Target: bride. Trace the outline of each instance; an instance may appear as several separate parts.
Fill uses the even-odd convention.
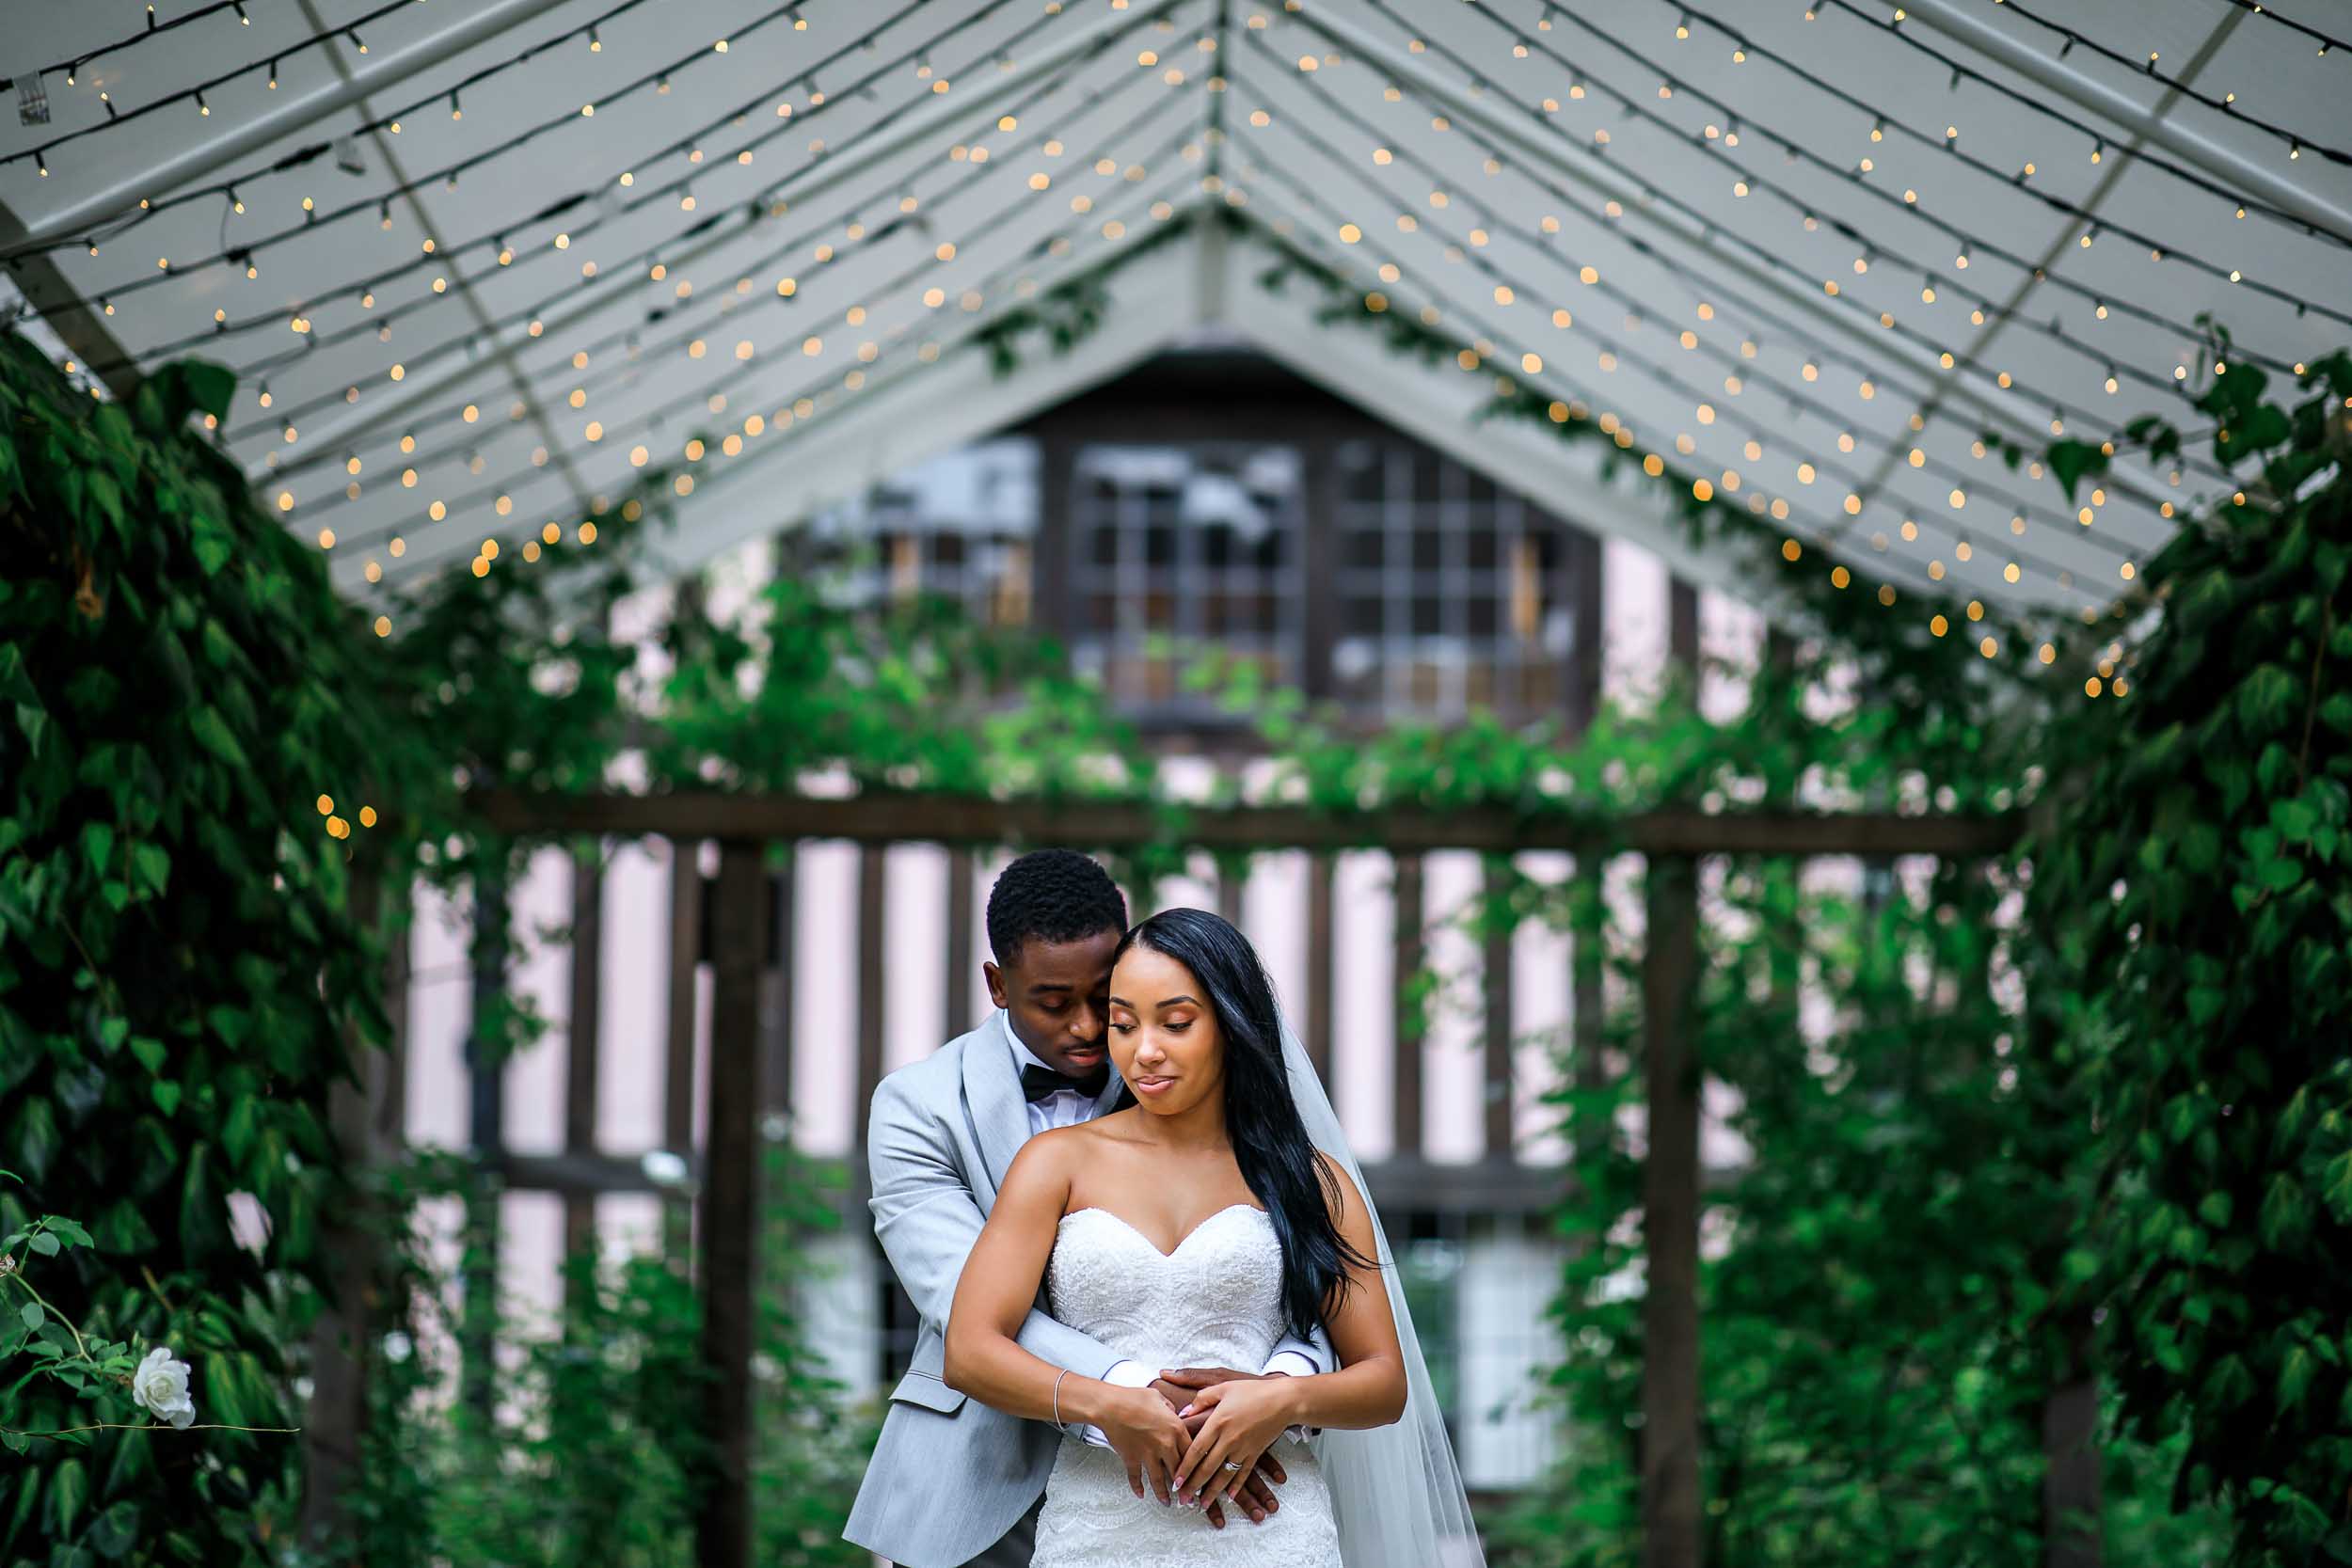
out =
[[[1232,925],[1208,911],[1175,908],[1144,920],[1120,942],[1109,982],[1110,1052],[1134,1107],[1031,1139],[1013,1161],[957,1287],[945,1343],[947,1385],[1011,1416],[1100,1427],[1110,1448],[1064,1437],[1038,1521],[1033,1568],[1233,1568],[1279,1563],[1285,1568],[1434,1568],[1482,1561],[1464,1495],[1378,1221],[1319,1082],[1282,1023],[1257,954]],[[1326,1330],[1341,1370],[1310,1377],[1238,1381],[1200,1389],[1190,1408],[1173,1412],[1158,1394],[1069,1373],[1029,1354],[1015,1338],[1043,1285],[1055,1317],[1147,1366],[1259,1365],[1279,1339]],[[1289,1477],[1263,1524],[1216,1536],[1205,1505],[1235,1497],[1263,1454]]]

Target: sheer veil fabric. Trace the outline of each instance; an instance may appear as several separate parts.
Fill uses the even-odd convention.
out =
[[[1383,1428],[1362,1431],[1324,1430],[1313,1446],[1333,1500],[1342,1555],[1347,1568],[1485,1568],[1485,1559],[1470,1512],[1467,1495],[1404,1295],[1402,1278],[1371,1192],[1311,1061],[1285,1017],[1281,1028],[1284,1061],[1293,1092],[1311,1141],[1341,1164],[1361,1195],[1373,1220],[1382,1277],[1396,1324],[1407,1378],[1408,1401],[1401,1420]]]

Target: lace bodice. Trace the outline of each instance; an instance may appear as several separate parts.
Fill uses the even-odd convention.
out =
[[[1284,1333],[1280,1249],[1270,1218],[1249,1204],[1235,1204],[1208,1217],[1166,1255],[1125,1221],[1101,1209],[1086,1208],[1062,1217],[1046,1274],[1054,1316],[1148,1368],[1219,1365],[1251,1369],[1261,1366]],[[1309,1449],[1286,1438],[1275,1446],[1290,1478],[1277,1492],[1281,1506],[1263,1526],[1231,1516],[1224,1532],[1214,1531],[1199,1509],[1135,1497],[1115,1452],[1066,1438],[1040,1517],[1034,1568],[1338,1568],[1340,1561],[1328,1493]]]

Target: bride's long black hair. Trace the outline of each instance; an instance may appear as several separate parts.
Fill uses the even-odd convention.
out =
[[[1284,1308],[1293,1332],[1306,1339],[1351,1283],[1348,1268],[1378,1269],[1376,1259],[1366,1258],[1342,1236],[1332,1216],[1342,1199],[1337,1177],[1318,1159],[1289,1084],[1272,986],[1252,945],[1232,924],[1213,912],[1176,907],[1152,915],[1126,932],[1113,961],[1139,944],[1174,959],[1191,972],[1216,1020],[1224,1049],[1224,1105],[1228,1130],[1242,1178],[1268,1212],[1282,1252]]]

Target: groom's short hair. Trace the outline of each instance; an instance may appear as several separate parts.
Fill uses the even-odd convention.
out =
[[[1016,963],[1023,944],[1033,938],[1053,943],[1079,941],[1107,929],[1125,931],[1127,921],[1125,899],[1105,870],[1089,856],[1067,848],[1042,848],[1022,855],[1006,867],[992,888],[986,913],[987,937],[998,964]]]

